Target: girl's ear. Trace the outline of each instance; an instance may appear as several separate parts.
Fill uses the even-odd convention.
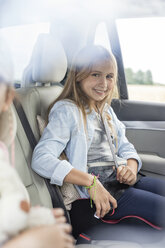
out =
[[[5,102],[3,106],[2,111],[5,111],[3,112],[7,111],[13,100],[15,95],[15,92],[13,88],[9,88],[6,93],[6,97]]]

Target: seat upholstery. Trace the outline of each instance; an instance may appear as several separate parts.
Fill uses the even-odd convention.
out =
[[[25,112],[30,125],[36,139],[38,141],[40,137],[36,116],[41,115],[45,120],[47,113],[48,107],[53,100],[58,96],[62,89],[62,85],[58,84],[64,77],[66,73],[67,69],[67,60],[62,46],[59,41],[48,34],[40,34],[34,47],[32,54],[31,59],[27,67],[24,72],[23,79],[22,88],[16,90],[16,92]],[[21,123],[15,110],[17,121],[17,131],[15,143],[16,155],[16,168],[22,179],[29,193],[32,205],[40,204],[45,206],[52,207],[52,204],[50,196],[44,180],[33,171],[32,171],[30,167],[32,154],[32,150]],[[47,84],[56,84],[51,87],[46,87]],[[37,87],[35,86],[39,84],[45,86]]]
[[[46,206],[52,207],[52,205],[48,190],[43,179],[37,175],[34,171],[32,171],[30,167],[32,155],[32,150],[21,123],[19,118],[16,112],[17,124],[18,128],[17,129],[15,149],[16,149],[16,168],[22,179],[29,193],[32,205],[40,204]],[[62,89],[62,85],[58,85],[50,87],[42,87],[22,88],[17,90],[17,94],[25,112],[35,137],[38,142],[40,135],[39,130],[37,122],[37,115],[41,115],[45,119],[47,113],[47,109],[49,105],[54,99],[60,93]]]

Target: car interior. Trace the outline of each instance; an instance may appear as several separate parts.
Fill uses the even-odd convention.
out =
[[[42,82],[42,86],[38,86],[26,88],[17,89],[17,96],[21,104],[26,115],[32,131],[35,137],[36,141],[38,141],[40,137],[40,125],[37,119],[37,115],[43,118],[40,120],[46,120],[47,112],[48,107],[55,97],[61,92],[63,87],[59,82],[65,75],[67,67],[65,65],[65,55],[61,47],[61,63],[54,63],[54,59],[52,62],[52,78],[50,71],[51,66],[48,68],[48,72],[43,65],[42,71],[42,75],[36,75],[34,70],[37,72],[37,65],[32,66],[31,72],[27,75],[31,74],[30,78],[33,80],[30,83],[36,84],[36,82]],[[23,181],[23,182],[27,189],[31,200],[31,204],[34,205],[39,204],[48,207],[61,207],[66,208],[62,204],[62,196],[60,190],[57,186],[51,186],[55,190],[53,196],[51,193],[45,180],[34,172],[30,167],[33,148],[30,143],[26,134],[25,128],[21,122],[19,115],[14,106],[13,105],[17,119],[18,126],[17,131],[15,144],[16,154],[16,168]],[[110,244],[112,247],[118,245],[122,243],[122,247],[140,247],[138,244],[130,242],[122,242],[113,240]],[[48,37],[40,36],[38,42],[43,43],[41,47],[49,48],[48,44],[52,38],[46,35]],[[109,245],[109,241],[97,241],[93,240],[91,245],[85,245],[91,247],[98,245],[102,247],[106,247]],[[41,55],[43,53],[37,50],[32,54],[35,62],[36,57]],[[53,76],[54,70],[54,65],[58,73],[57,68],[62,69],[60,73]],[[55,85],[49,86],[45,86],[51,81]],[[69,222],[69,217],[65,209],[66,216]],[[45,79],[48,74],[49,76],[49,80]],[[84,247],[84,245],[77,245],[80,247]],[[46,57],[44,60],[47,65]],[[56,50],[56,45],[53,49]],[[59,46],[57,51],[59,52]],[[51,47],[51,51],[53,50]],[[35,75],[34,77],[31,75]],[[49,63],[50,66],[50,60]]]
[[[15,167],[28,191],[32,205],[42,205],[50,208],[55,207],[62,207],[65,211],[65,215],[68,222],[70,222],[68,213],[64,205],[61,192],[59,187],[55,185],[50,185],[49,180],[41,177],[31,169],[31,160],[34,147],[39,140],[43,129],[47,120],[48,108],[52,102],[62,91],[66,76],[75,53],[83,46],[94,42],[94,35],[97,26],[102,20],[107,24],[109,42],[112,50],[117,60],[119,72],[118,81],[118,98],[113,99],[112,106],[119,119],[125,124],[127,137],[131,143],[133,143],[138,153],[142,160],[143,165],[141,171],[143,174],[161,178],[165,181],[165,151],[164,147],[165,135],[165,103],[162,102],[158,103],[145,101],[131,100],[129,98],[126,79],[124,69],[122,54],[118,32],[115,20],[118,18],[135,17],[148,15],[149,17],[153,15],[153,11],[149,12],[150,8],[144,15],[139,6],[138,13],[135,12],[131,1],[127,1],[126,5],[123,4],[124,8],[123,12],[120,11],[115,17],[109,18],[106,11],[105,17],[103,14],[93,19],[91,17],[86,19],[85,16],[78,18],[78,12],[71,22],[69,15],[64,18],[52,18],[54,13],[51,13],[51,24],[49,33],[40,33],[36,41],[29,62],[23,72],[21,84],[16,90],[16,98],[12,106],[16,116],[17,122],[17,132],[15,140]],[[130,248],[135,247],[163,247],[165,240],[157,241],[157,243],[145,243],[124,241],[113,239],[115,240],[92,240],[91,244],[77,244],[76,247],[124,247]],[[131,4],[130,12],[126,12],[125,8]],[[158,10],[155,6],[154,14],[159,15]],[[149,7],[145,1],[140,1],[146,4],[145,8]],[[159,8],[163,1],[158,1]],[[163,4],[161,10],[165,9]],[[5,26],[1,19],[2,26]],[[20,19],[17,24],[21,24]]]

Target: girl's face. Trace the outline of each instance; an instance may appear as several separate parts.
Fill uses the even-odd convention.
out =
[[[101,64],[96,64],[98,65],[93,66],[92,70],[89,76],[80,82],[80,85],[81,89],[91,101],[91,103],[96,104],[96,102],[102,101],[108,94],[109,96],[110,91],[113,89],[115,81],[114,76],[114,71],[110,61],[106,61]]]

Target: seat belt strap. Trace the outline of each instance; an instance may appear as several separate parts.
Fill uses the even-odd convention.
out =
[[[30,144],[32,150],[32,152],[37,144],[36,138],[35,137],[33,133],[28,120],[23,108],[21,104],[18,100],[14,99],[14,101],[13,102],[18,115],[21,122],[24,130],[26,134],[28,140]]]
[[[106,134],[108,139],[108,144],[109,142],[110,149],[112,153],[113,158],[115,165],[116,169],[119,167],[118,164],[117,158],[115,153],[112,141],[112,139],[109,126],[105,115],[104,113],[102,118],[105,129]]]

